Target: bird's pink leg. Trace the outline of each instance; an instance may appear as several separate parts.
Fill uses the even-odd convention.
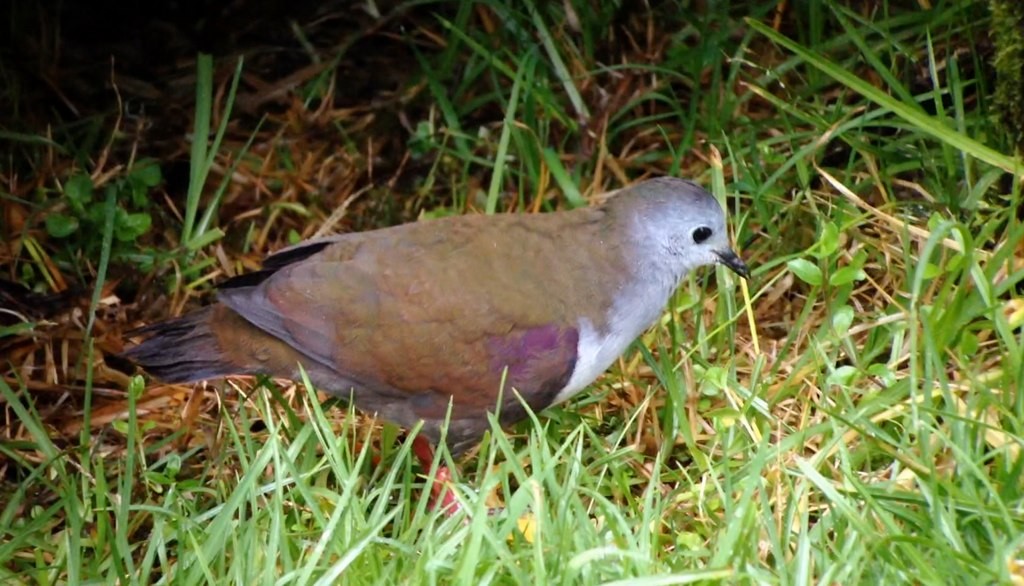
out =
[[[430,490],[431,494],[431,503],[433,507],[440,510],[448,516],[452,516],[461,509],[460,505],[448,485],[453,482],[453,476],[450,469],[443,464],[439,464],[434,479],[428,479],[431,484]],[[412,450],[419,461],[425,472],[429,473],[434,459],[434,451],[429,442],[424,436],[418,435],[413,439]]]

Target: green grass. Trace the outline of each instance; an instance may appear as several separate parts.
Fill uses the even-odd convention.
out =
[[[391,445],[395,431],[320,402],[304,384],[269,392],[229,383],[217,413],[172,431],[135,416],[141,386],[128,390],[129,417],[70,446],[54,439],[27,390],[0,382],[0,397],[23,431],[0,447],[20,482],[0,507],[0,581],[16,583],[675,584],[691,583],[840,584],[1020,584],[1024,579],[1024,322],[1021,196],[1011,145],[988,111],[993,81],[971,42],[989,28],[983,3],[940,3],[931,11],[882,5],[870,18],[833,4],[791,13],[782,34],[769,27],[775,3],[750,3],[742,14],[711,7],[683,22],[671,11],[623,14],[577,4],[571,19],[560,3],[488,3],[486,13],[501,25],[487,33],[472,5],[436,14],[424,24],[447,41],[443,47],[408,32],[423,79],[409,156],[430,162],[419,188],[448,197],[442,213],[568,207],[640,173],[692,175],[726,202],[740,250],[755,272],[746,286],[721,270],[694,275],[681,287],[664,318],[591,391],[504,434],[495,429],[474,457],[462,459],[456,491],[469,513],[449,518],[430,510],[407,441]],[[200,219],[195,182],[183,244],[217,233],[214,218]],[[203,180],[218,150],[193,149]],[[668,36],[645,37],[647,20]]]

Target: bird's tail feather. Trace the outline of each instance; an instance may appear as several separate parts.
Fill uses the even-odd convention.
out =
[[[130,334],[147,336],[143,342],[125,352],[124,356],[155,376],[167,382],[181,383],[221,377],[231,374],[243,374],[242,370],[231,364],[226,358],[210,326],[213,307],[210,306],[178,318],[154,324],[135,330]]]

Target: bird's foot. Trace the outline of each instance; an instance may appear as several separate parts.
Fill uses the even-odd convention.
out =
[[[454,482],[454,475],[448,466],[440,464],[433,478],[427,481],[431,483],[430,490],[431,494],[430,503],[432,507],[450,517],[454,516],[457,512],[463,509],[450,487]],[[434,459],[434,451],[426,437],[419,435],[413,439],[412,450],[426,472],[430,470]]]

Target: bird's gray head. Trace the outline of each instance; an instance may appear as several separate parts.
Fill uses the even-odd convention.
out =
[[[670,271],[678,279],[694,268],[710,264],[723,264],[744,278],[749,277],[749,269],[730,247],[722,208],[712,195],[693,182],[677,178],[663,177],[639,183],[611,199],[607,205],[618,220],[626,223],[626,232],[631,235],[646,254],[647,260]]]

